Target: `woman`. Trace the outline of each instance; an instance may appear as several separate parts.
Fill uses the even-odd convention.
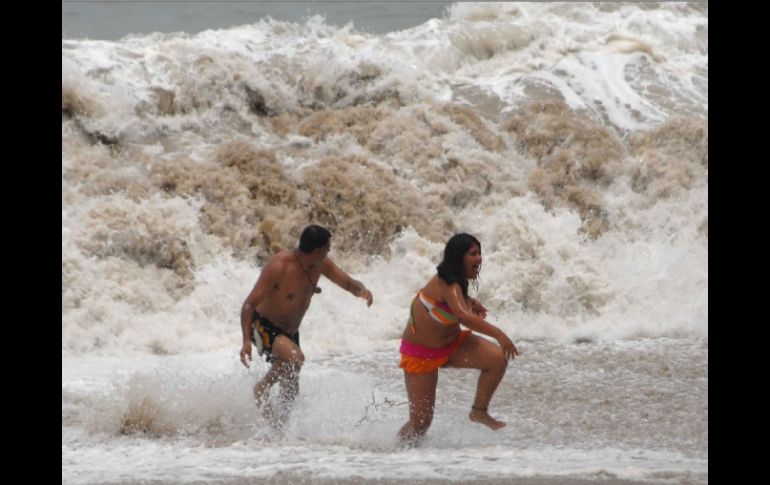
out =
[[[508,361],[518,354],[515,344],[498,328],[485,321],[487,311],[481,303],[468,295],[468,281],[477,279],[482,261],[480,241],[468,234],[456,234],[446,244],[443,260],[437,268],[437,272],[412,301],[410,318],[402,336],[400,367],[404,369],[405,378],[410,407],[409,421],[398,431],[401,441],[415,441],[426,433],[432,421],[439,367],[472,368],[481,370],[475,398],[469,416],[470,420],[498,430],[506,424],[491,417],[487,411],[489,403],[506,370]],[[471,330],[487,335],[497,340],[499,346],[485,338],[472,334]],[[460,329],[461,323],[472,330]]]

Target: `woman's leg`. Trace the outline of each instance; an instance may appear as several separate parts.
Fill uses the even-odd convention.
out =
[[[478,380],[477,389],[473,405],[469,417],[472,421],[481,423],[493,429],[503,428],[506,424],[491,417],[487,412],[490,400],[506,372],[507,362],[500,347],[494,343],[477,335],[469,335],[450,357],[447,367],[480,369],[481,373]]]
[[[402,442],[415,442],[426,433],[432,421],[434,408],[438,375],[438,370],[428,373],[410,373],[404,372],[406,386],[409,402],[409,420],[401,429],[398,434],[399,438]]]

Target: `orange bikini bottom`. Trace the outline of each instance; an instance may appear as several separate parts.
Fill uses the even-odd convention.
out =
[[[469,330],[462,330],[456,339],[450,344],[444,347],[438,348],[431,348],[410,342],[402,339],[400,350],[401,354],[401,358],[399,367],[403,368],[405,372],[412,373],[430,373],[435,371],[447,363],[450,356],[459,346],[472,332]]]

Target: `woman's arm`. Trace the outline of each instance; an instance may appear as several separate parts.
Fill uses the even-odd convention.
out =
[[[497,340],[507,359],[511,359],[518,354],[518,350],[508,336],[497,327],[489,323],[482,317],[474,312],[472,307],[467,304],[461,288],[459,284],[454,283],[447,286],[444,297],[452,312],[467,328],[489,336]],[[487,309],[483,309],[485,314]]]

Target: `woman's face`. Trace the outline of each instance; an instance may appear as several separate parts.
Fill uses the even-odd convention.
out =
[[[481,250],[477,244],[473,243],[463,257],[463,261],[466,277],[469,279],[476,279],[478,276],[482,262]]]

